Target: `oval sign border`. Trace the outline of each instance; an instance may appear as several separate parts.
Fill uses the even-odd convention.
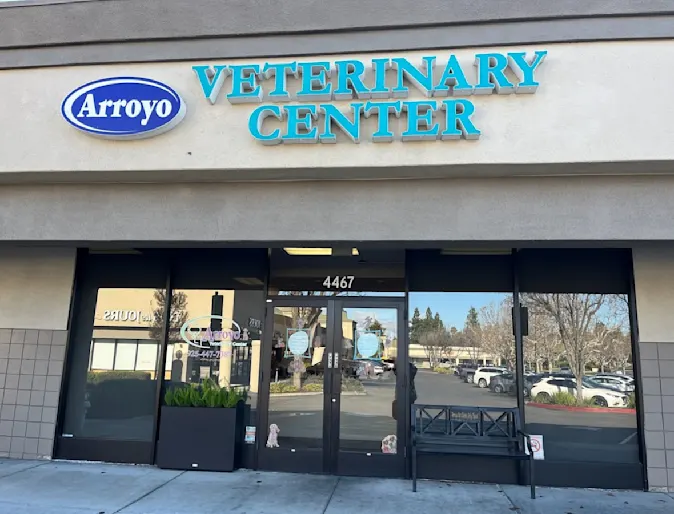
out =
[[[222,346],[222,341],[218,344],[214,343],[207,345],[201,345],[197,344],[192,340],[187,339],[187,330],[191,323],[201,320],[206,319],[212,320],[214,319],[218,319],[224,322],[227,321],[231,321],[234,326],[235,324],[240,334],[242,331],[241,326],[237,322],[232,319],[217,315],[205,315],[194,318],[189,319],[181,326],[180,333],[181,338],[189,345],[199,348],[210,348],[211,346],[218,347]],[[232,344],[232,341],[229,342]]]
[[[172,88],[158,81],[142,77],[121,76],[104,78],[89,82],[71,91],[64,99],[61,105],[61,115],[72,126],[82,132],[99,138],[115,140],[136,140],[150,138],[161,134],[173,129],[184,119],[186,112],[186,105],[182,97]],[[152,130],[146,131],[122,134],[115,132],[107,133],[98,129],[93,129],[75,119],[71,107],[78,98],[102,85],[108,85],[115,83],[141,83],[162,89],[179,101],[179,109],[175,116],[165,124]]]

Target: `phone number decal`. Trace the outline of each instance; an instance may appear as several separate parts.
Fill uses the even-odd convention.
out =
[[[205,359],[222,358],[229,357],[232,353],[229,351],[224,351],[212,350],[208,351],[192,350],[188,350],[188,357],[201,358]]]

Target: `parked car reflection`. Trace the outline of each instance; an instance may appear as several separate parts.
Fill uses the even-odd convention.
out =
[[[508,372],[493,376],[489,384],[489,389],[495,393],[505,393],[514,396],[517,394],[516,383],[516,379],[513,372],[508,371]],[[533,384],[545,377],[541,374],[529,374],[524,376],[524,396],[528,397]]]
[[[627,396],[615,390],[612,390],[605,387],[597,387],[597,384],[591,380],[584,377],[583,381],[582,394],[583,400],[601,407],[627,407]],[[562,393],[567,393],[575,396],[577,393],[576,378],[560,378],[550,377],[542,380],[535,384],[531,390],[532,397],[540,401],[547,402],[551,400],[555,394]]]
[[[624,375],[604,373],[600,373],[592,376],[592,380],[603,385],[612,387],[622,392],[630,393],[635,390],[634,381],[632,377]]]

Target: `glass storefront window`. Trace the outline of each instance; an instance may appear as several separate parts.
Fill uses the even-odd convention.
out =
[[[511,327],[512,291],[517,284],[523,309],[523,378],[519,388],[524,394],[525,432],[543,436],[544,459],[538,477],[544,483],[563,486],[637,488],[643,484],[635,394],[638,383],[632,366],[633,351],[628,293],[632,274],[631,252],[618,249],[522,249],[509,255],[453,255],[450,248],[446,253],[430,250],[408,252],[410,332],[410,357],[421,368],[416,379],[417,403],[430,403],[426,398],[435,398],[440,405],[458,404],[517,407],[514,382],[516,363]],[[467,376],[476,365],[503,366],[507,371],[490,379],[491,393],[473,385],[469,393],[487,393],[487,397],[460,397],[455,384],[445,394],[438,385],[434,396],[425,381],[440,366],[460,365],[460,373]],[[447,355],[455,351],[452,324],[458,336],[472,324],[471,318],[479,321],[481,355]],[[471,301],[465,306],[466,298],[486,296],[489,290],[507,292],[503,295],[491,295],[496,301]],[[461,317],[449,325],[446,319],[452,305],[461,306]],[[424,343],[419,328],[429,326],[439,332],[426,337],[429,342]],[[506,403],[502,403],[502,389],[512,391]],[[465,314],[472,304],[476,306],[477,316]]]
[[[283,427],[278,435],[279,447],[307,449],[321,449],[323,444],[323,419],[325,360],[327,341],[327,312],[326,308],[307,306],[296,307],[274,307],[274,322],[271,354],[268,419],[268,424]]]
[[[170,387],[172,383],[198,383],[206,379],[212,379],[223,387],[235,386],[246,388],[249,392],[249,404],[256,405],[257,401],[264,295],[263,291],[248,290],[178,289],[173,291],[169,329],[168,348],[165,366],[167,373],[166,387]]]
[[[489,293],[409,292],[409,358],[418,370],[415,378],[416,404],[497,407],[516,407],[515,345],[512,327],[512,295],[507,293]]]
[[[154,438],[157,428],[157,413],[161,406],[162,392],[173,383],[190,384],[209,378],[223,385],[246,388],[249,392],[248,406],[244,410],[244,425],[255,425],[264,299],[264,273],[267,251],[263,249],[235,251],[225,250],[177,251],[131,250],[118,253],[83,251],[78,263],[78,280],[66,369],[66,397],[60,420],[61,428],[55,453],[61,458],[108,460],[151,464],[154,460]],[[253,462],[253,446],[247,445],[242,453],[244,462]],[[170,283],[173,289],[169,296],[165,286]]]
[[[340,450],[350,451],[383,452],[382,442],[397,435],[397,421],[392,415],[393,406],[397,396],[395,364],[398,353],[398,320],[399,311],[395,308],[378,308],[359,307],[355,308],[344,308],[341,313],[342,335],[340,358],[341,387],[340,392]]]
[[[558,293],[524,293],[521,302],[528,307],[529,335],[524,338],[525,359],[533,374],[528,379],[530,393],[526,409],[527,432],[544,436],[545,459],[549,461],[618,464],[639,462],[639,443],[635,405],[635,382],[633,373],[631,334],[627,294]]]
[[[157,364],[160,346],[165,293],[163,289],[143,288],[101,288],[97,290],[90,345],[75,345],[70,368],[70,385],[63,432],[69,436],[78,437],[125,440],[150,441],[153,435],[157,380]]]

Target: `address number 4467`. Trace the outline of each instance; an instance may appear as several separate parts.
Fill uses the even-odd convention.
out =
[[[323,282],[323,286],[329,289],[351,289],[354,281],[354,276],[336,276],[332,277],[328,275]]]

